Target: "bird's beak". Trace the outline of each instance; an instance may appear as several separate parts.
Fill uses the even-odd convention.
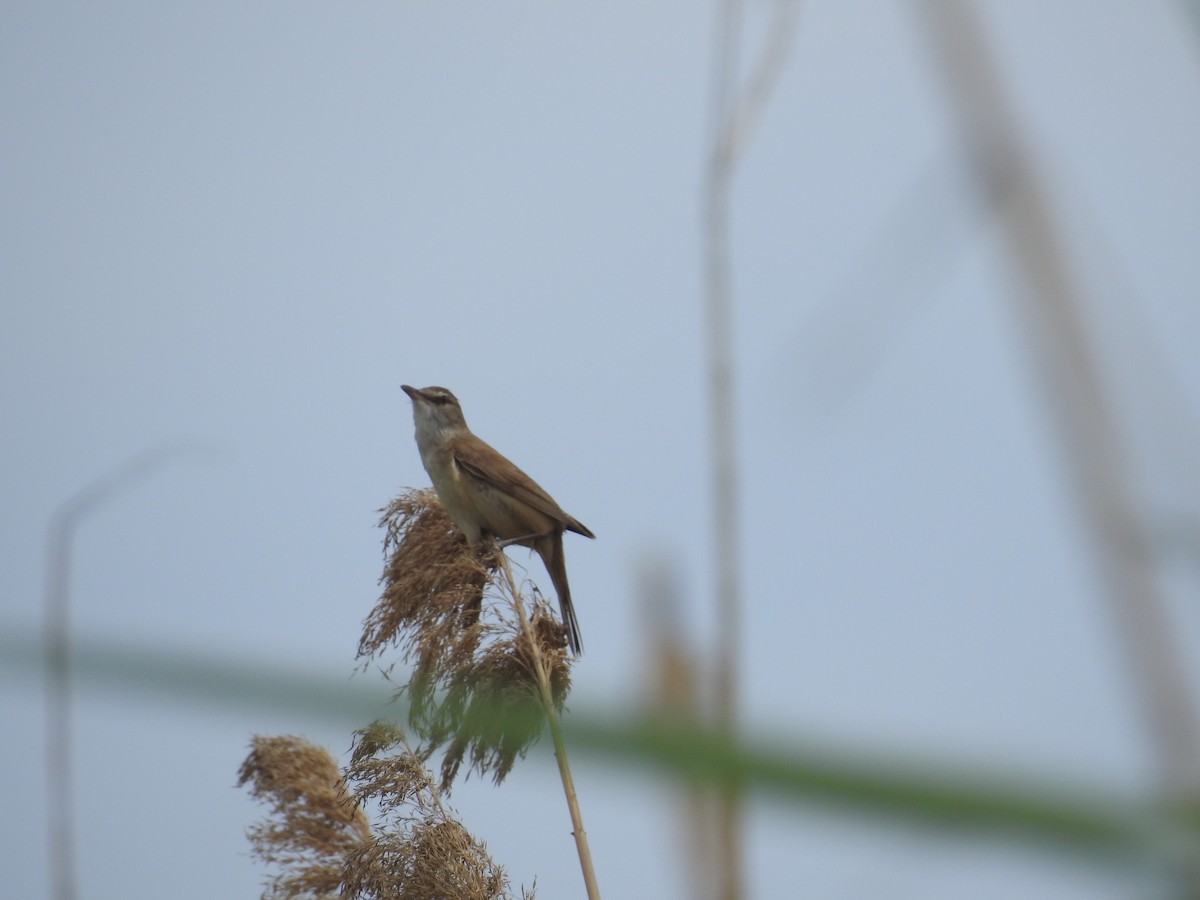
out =
[[[415,403],[418,399],[423,399],[423,396],[420,390],[408,385],[402,385],[401,388]]]

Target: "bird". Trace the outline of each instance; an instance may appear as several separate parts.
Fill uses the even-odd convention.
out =
[[[401,385],[412,402],[416,441],[423,464],[440,500],[472,546],[490,540],[529,547],[540,555],[554,586],[572,655],[582,655],[582,640],[568,582],[563,549],[564,531],[570,531],[594,539],[593,532],[567,512],[532,478],[469,429],[459,401],[451,391],[438,385],[422,388]]]

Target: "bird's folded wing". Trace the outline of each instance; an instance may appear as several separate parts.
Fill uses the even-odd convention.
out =
[[[459,467],[467,474],[484,482],[540,512],[566,525],[575,521],[540,486],[508,459],[481,441],[477,442],[460,442],[454,449],[454,458]]]

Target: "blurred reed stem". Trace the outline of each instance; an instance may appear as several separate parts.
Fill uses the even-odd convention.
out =
[[[516,585],[507,556],[501,552],[498,556],[499,566],[504,575],[507,591],[518,617],[519,626],[529,644],[540,701],[546,716],[554,747],[554,753],[572,823],[573,835],[589,900],[600,900],[601,896],[583,818],[568,759],[561,723],[557,713],[549,671],[541,651],[541,641],[532,627]]]
[[[1124,652],[1164,792],[1188,805],[1200,792],[1200,745],[1195,706],[1175,642],[1128,460],[1121,424],[1105,391],[1102,372],[1086,323],[1086,298],[1072,272],[1053,211],[1053,201],[1036,168],[1006,90],[975,1],[916,0],[980,189],[994,199],[1008,255],[1023,281],[1014,293],[1061,447],[1066,476],[1095,555],[1096,564]]]

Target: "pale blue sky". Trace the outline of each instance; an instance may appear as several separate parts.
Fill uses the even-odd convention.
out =
[[[401,383],[448,385],[460,397],[472,428],[540,481],[598,540],[567,539],[571,579],[588,651],[576,669],[575,703],[614,706],[642,696],[636,572],[650,554],[679,566],[688,637],[712,640],[699,208],[710,73],[712,8],[688,3],[212,3],[7,3],[0,12],[0,298],[0,451],[9,475],[0,484],[0,628],[37,634],[48,516],[72,491],[152,444],[184,438],[214,451],[166,467],[88,520],[76,550],[75,634],[347,675],[382,564],[374,512],[401,486],[426,484]],[[1006,266],[994,230],[962,195],[957,138],[913,10],[904,2],[806,2],[790,59],[733,185],[733,260],[745,557],[745,718],[757,730],[1145,787],[1151,765],[1116,642],[1064,490],[1059,455],[1012,300],[1021,283]],[[1195,516],[1200,314],[1200,39],[1171,1],[1008,0],[985,4],[991,37],[1084,283],[1153,509]],[[80,865],[85,897],[256,897],[262,875],[242,836],[260,810],[231,785],[252,733],[300,732],[342,752],[349,734],[287,715],[224,714],[81,688],[78,699]],[[750,819],[749,870],[754,897],[1128,897],[1131,885],[1025,854],[758,803]],[[609,897],[683,897],[670,791],[647,777],[583,763],[576,776],[603,888]],[[551,898],[583,895],[555,773],[543,757],[524,764],[501,790],[472,779],[453,800],[511,875]],[[46,898],[40,693],[35,677],[6,670],[0,698],[6,807],[0,838],[3,893]],[[897,215],[905,238],[935,261],[936,275],[918,297],[887,262]],[[1179,565],[1168,571],[1180,633],[1193,651],[1200,633],[1194,576]],[[752,39],[769,7],[751,3]],[[839,362],[860,377],[844,392]]]

